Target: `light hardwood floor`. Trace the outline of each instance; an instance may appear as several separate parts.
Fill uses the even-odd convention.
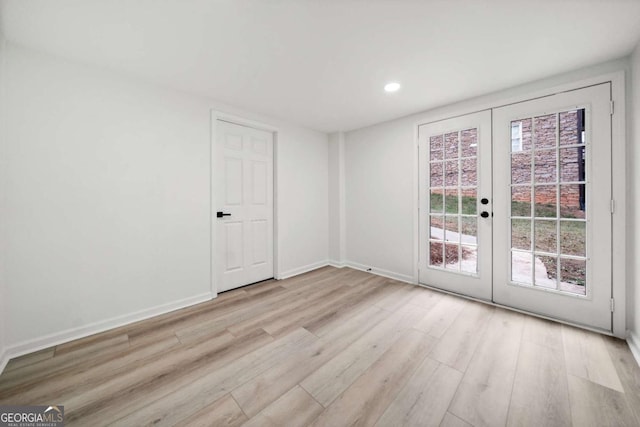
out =
[[[102,425],[267,426],[341,426],[346,425],[409,426],[625,426],[640,426],[640,370],[624,341],[353,270],[327,267],[288,280],[265,282],[222,294],[215,300],[12,360],[0,377],[0,404],[64,404],[67,425],[98,426]]]

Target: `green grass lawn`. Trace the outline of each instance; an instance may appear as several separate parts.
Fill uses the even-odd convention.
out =
[[[553,253],[557,252],[557,210],[555,205],[538,204],[534,205],[536,218],[550,218],[546,220],[537,220],[535,242],[537,250]],[[564,255],[571,255],[586,256],[586,224],[582,221],[560,221],[560,252]],[[431,213],[442,212],[446,214],[460,214],[473,215],[477,213],[477,197],[462,196],[459,201],[457,197],[448,197],[441,194],[431,193]],[[513,219],[511,231],[513,248],[530,250],[532,242],[531,229],[531,219]],[[561,262],[561,266],[563,281],[584,285],[585,272],[584,267],[580,262]],[[512,216],[531,217],[531,203],[514,201],[512,205]],[[562,218],[569,219],[584,218],[584,212],[574,208],[560,207],[560,214]],[[556,278],[558,265],[553,257],[540,257],[545,265],[549,278]],[[441,221],[437,220],[432,222],[437,226],[442,227]]]

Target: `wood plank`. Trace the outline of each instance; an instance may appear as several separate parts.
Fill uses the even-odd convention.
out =
[[[51,347],[38,351],[25,355],[11,359],[5,367],[4,372],[8,372],[15,369],[19,369],[32,364],[44,361],[53,357],[55,351],[55,347]]]
[[[383,285],[395,287],[396,291],[378,301],[374,305],[377,307],[390,311],[394,311],[403,306],[413,299],[417,293],[417,286],[399,282],[398,281],[387,279]]]
[[[563,325],[562,330],[565,359],[568,373],[591,381],[620,392],[624,391],[621,383],[608,351],[607,350],[601,335],[569,326]]]
[[[119,333],[113,336],[109,330],[108,332],[96,334],[59,345],[55,347],[54,357],[58,357],[73,352],[76,357],[86,354],[100,352],[106,349],[123,344],[128,344],[129,336],[125,333]]]
[[[353,306],[347,308],[343,313],[341,310],[328,312],[325,316],[321,316],[304,325],[305,328],[319,337],[323,337],[350,318],[356,315],[361,311],[367,309],[371,306],[375,306],[376,302],[394,292],[393,288],[388,286],[383,286],[384,278],[379,276],[375,276],[369,283],[371,290],[368,290],[366,295],[363,295],[359,302]]]
[[[448,412],[447,412],[444,417],[440,425],[440,427],[473,427],[472,425],[459,418],[452,414]]]
[[[205,407],[188,418],[176,425],[183,427],[209,427],[213,426],[220,427],[238,427],[244,424],[248,419],[229,393],[213,403]]]
[[[307,285],[315,285],[324,281],[325,280],[339,280],[343,278],[343,276],[356,274],[362,272],[348,268],[339,269],[331,266],[326,266],[321,268],[292,277],[281,281],[281,286],[291,289]]]
[[[162,357],[137,367],[131,375],[124,374],[63,402],[65,406],[65,420],[69,423],[83,423],[83,419],[113,420],[146,406],[163,396],[193,382],[212,370],[222,369],[228,364],[242,356],[257,349],[265,348],[273,339],[263,331],[242,338],[238,338],[222,335],[216,340],[206,341],[198,345],[167,354]],[[208,405],[222,395],[208,402]]]
[[[403,424],[436,425],[439,416],[442,426],[505,425],[504,412],[508,404],[507,425],[564,425],[573,424],[640,423],[640,370],[624,341],[579,331],[568,339],[565,347],[563,325],[516,314],[352,269],[326,268],[282,281],[270,281],[220,294],[217,299],[91,336],[53,348],[13,360],[0,376],[0,404],[45,404],[54,402],[66,405],[67,425],[214,425],[311,423],[340,425]],[[270,318],[268,329],[281,338],[273,339],[256,319],[266,319],[278,309],[284,316]],[[326,393],[325,408],[304,390],[303,386]],[[615,371],[623,393],[592,381],[607,382]],[[573,367],[578,375],[568,374],[566,365],[580,352],[587,354]],[[237,337],[226,329],[253,322],[255,329],[243,327]],[[428,343],[411,342],[404,334],[421,334]],[[455,393],[450,397],[453,382],[462,376]],[[234,393],[254,418],[250,420]],[[511,377],[514,391],[507,392]]]
[[[415,286],[415,290],[414,295],[412,299],[410,299],[409,303],[417,306],[422,309],[429,310],[433,307],[440,301],[441,301],[445,294],[441,292],[437,292],[422,286]]]
[[[468,364],[471,359],[487,325],[490,318],[494,312],[494,308],[484,304],[474,302],[470,302],[465,305],[463,310],[453,323],[448,329],[446,334],[438,343],[434,349],[430,357],[436,360],[462,372],[466,370]]]
[[[396,341],[398,336],[409,329],[415,322],[424,316],[424,310],[411,305],[407,305],[382,321],[374,328],[370,330],[302,381],[300,385],[307,391],[321,404],[326,407],[340,394],[346,389],[367,369]]]
[[[523,340],[540,345],[546,346],[554,350],[558,350],[563,351],[562,325],[556,322],[531,316],[526,316],[523,333]]]
[[[321,414],[312,425],[317,427],[322,426],[333,427],[339,425],[362,426],[369,426],[374,424],[386,409],[416,370],[433,346],[434,339],[418,331],[410,330],[401,335],[396,342],[381,358],[364,373]]]
[[[640,423],[640,369],[626,341],[617,338],[609,337],[603,337],[604,342],[611,357],[619,377],[623,386],[625,397],[636,418],[638,426]]]
[[[624,426],[638,426],[638,421],[633,414],[623,393],[570,374],[568,378],[569,389],[571,405],[571,412],[574,425],[583,427]]]
[[[510,398],[513,386],[521,340],[525,315],[501,309],[496,309],[488,324],[487,329],[464,375],[449,409],[451,413],[475,426],[493,426],[506,424]]]
[[[38,363],[29,364],[19,369],[12,370],[4,373],[0,379],[0,401],[4,399],[9,395],[39,382],[46,378],[50,378],[58,374],[104,361],[130,350],[130,346],[126,335],[118,334],[100,343],[89,339],[87,348],[80,347],[75,351],[70,351],[44,360]],[[104,342],[112,344],[105,346]]]
[[[441,338],[457,317],[468,302],[461,298],[445,294],[443,294],[438,302],[432,307],[427,315],[419,322],[414,326],[417,330],[421,331],[437,338]]]
[[[243,427],[279,427],[283,426],[292,427],[302,427],[307,425],[313,420],[325,409],[317,402],[305,391],[301,387],[296,386],[247,422]]]
[[[35,381],[23,383],[19,387],[15,387],[7,391],[11,401],[26,404],[39,404],[45,402],[53,395],[60,401],[66,400],[75,394],[81,393],[119,376],[129,372],[147,361],[155,359],[171,350],[175,350],[180,344],[176,337],[172,336],[166,340],[147,346],[137,348],[126,353],[116,354],[111,358],[97,360],[93,363],[79,363],[64,370],[58,371],[45,377],[39,377]]]
[[[314,305],[326,298],[339,296],[347,293],[349,288],[337,281],[333,282],[329,282],[322,286],[304,293],[296,298],[285,302],[281,299],[258,315],[253,315],[245,320],[235,322],[227,328],[231,333],[237,336],[262,327],[269,323],[298,310],[303,310]]]
[[[216,369],[201,372],[167,388],[161,392],[145,405],[134,407],[128,407],[117,423],[121,425],[143,425],[151,422],[155,425],[172,425],[193,413],[198,412],[240,385],[245,383],[265,371],[277,365],[286,355],[309,347],[319,339],[302,328],[282,338],[262,346],[247,354],[221,365]]]
[[[508,426],[564,426],[571,425],[571,412],[569,398],[566,369],[562,352],[553,350],[545,346],[523,341],[521,345],[507,423]]]
[[[288,390],[344,349],[350,344],[391,314],[391,313],[372,307],[371,309],[360,313],[348,323],[321,338],[313,345],[291,353],[276,366],[269,370],[264,372],[245,384],[232,391],[232,395],[247,415],[252,417],[279,397],[283,393]]]
[[[273,318],[269,321],[264,322],[261,326],[266,332],[275,337],[281,336],[291,330],[301,326],[315,318],[332,309],[341,307],[344,304],[350,304],[355,299],[360,299],[363,290],[369,287],[366,282],[355,286],[344,286],[338,291],[334,292],[318,301],[313,301],[296,309],[287,311],[285,315]]]
[[[462,374],[456,370],[427,357],[396,398],[387,409],[375,426],[387,426],[391,427],[400,426],[439,426],[445,415],[456,390],[462,378]]]

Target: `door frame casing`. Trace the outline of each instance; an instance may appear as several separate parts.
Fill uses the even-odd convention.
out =
[[[612,197],[615,202],[615,211],[612,217],[612,297],[615,302],[615,308],[612,314],[612,335],[623,339],[627,337],[626,322],[626,292],[627,276],[625,262],[627,252],[626,217],[626,102],[625,69],[618,70],[585,78],[567,78],[566,82],[545,84],[538,82],[486,96],[476,98],[436,109],[417,116],[413,121],[414,142],[413,177],[414,187],[413,232],[414,246],[413,244],[414,263],[413,282],[419,285],[419,253],[420,249],[419,234],[419,216],[418,209],[420,205],[419,190],[419,126],[434,122],[496,108],[608,82],[611,82],[611,98],[614,103],[614,113],[611,117],[612,173]],[[514,95],[516,89],[519,93]]]
[[[215,182],[216,174],[214,169],[217,161],[217,142],[216,138],[217,132],[217,124],[218,120],[272,133],[273,137],[273,270],[274,277],[278,278],[278,229],[277,212],[278,200],[277,187],[278,189],[277,178],[278,138],[279,130],[277,127],[264,123],[216,110],[210,109],[210,148],[209,168],[210,178],[209,182],[210,206],[210,289],[212,298],[217,297],[218,289],[215,279],[216,266],[217,262],[216,258],[217,250],[216,219],[215,215],[218,199]]]

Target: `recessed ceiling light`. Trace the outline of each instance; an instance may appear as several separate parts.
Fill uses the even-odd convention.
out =
[[[391,83],[387,83],[384,87],[384,90],[389,93],[395,92],[399,90],[401,86],[400,85],[399,83],[395,82],[389,82]]]

